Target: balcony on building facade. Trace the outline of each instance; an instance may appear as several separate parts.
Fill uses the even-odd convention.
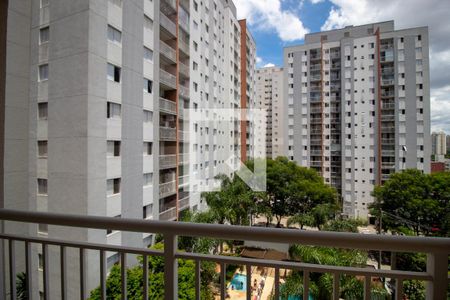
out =
[[[322,77],[321,77],[320,73],[318,74],[311,74],[310,79],[311,82],[317,81],[321,81]]]
[[[384,110],[391,110],[395,109],[395,103],[393,102],[382,102],[382,104],[381,108]]]
[[[314,63],[316,64],[311,64],[310,67],[310,72],[319,71],[321,70],[321,64],[319,63]]]
[[[162,169],[175,168],[177,165],[177,159],[176,161],[177,156],[174,154],[171,154],[167,155],[160,155],[159,158],[159,165],[160,169]]]
[[[310,167],[321,167],[322,165],[322,161],[318,160],[311,160],[310,163]]]
[[[186,55],[189,56],[190,54],[189,43],[188,41],[184,41],[181,37],[178,41],[178,45],[180,50]]]
[[[179,209],[180,211],[186,209],[188,209],[190,205],[189,200],[189,195],[185,196],[179,200]]]
[[[310,150],[309,153],[310,156],[321,156],[322,154],[322,150],[314,149],[312,150]]]
[[[170,114],[177,115],[176,104],[174,101],[168,100],[164,98],[160,97],[159,99],[160,111]]]
[[[160,126],[160,131],[159,129],[160,136],[160,140],[169,141],[176,141],[176,128]]]
[[[159,213],[159,220],[164,221],[172,221],[176,219],[177,217],[177,209],[175,206],[173,207],[168,208],[163,211]]]
[[[384,121],[392,122],[395,121],[395,115],[393,114],[381,114],[381,120]]]
[[[183,175],[178,178],[178,182],[179,186],[184,186],[188,184],[189,184],[189,177],[190,179],[189,175]]]
[[[395,156],[395,150],[386,149],[382,149],[381,152],[382,156],[388,157],[392,157]]]
[[[331,66],[331,70],[334,70],[341,69],[341,64],[339,63],[332,63]]]
[[[189,77],[189,66],[185,64],[180,62],[179,64],[179,68],[180,74],[181,74],[186,77]]]
[[[391,86],[395,84],[395,79],[393,77],[383,76],[381,81],[381,85],[384,86]]]
[[[310,60],[320,60],[322,57],[320,53],[314,53],[316,54],[311,54],[310,56]]]
[[[391,144],[391,145],[395,144],[395,138],[382,138],[381,141],[382,144]]]
[[[189,131],[185,131],[179,130],[179,140],[183,142],[188,142],[189,140]]]
[[[330,51],[330,58],[333,59],[337,59],[341,57],[340,55],[340,51]]]
[[[320,118],[310,118],[310,124],[321,124],[322,122],[322,118],[318,117]]]
[[[408,280],[426,281],[425,288],[426,299],[446,299],[448,284],[448,256],[450,252],[450,240],[445,238],[418,237],[298,230],[245,226],[236,226],[212,224],[199,224],[184,222],[170,222],[95,216],[23,211],[0,209],[0,221],[5,222],[19,222],[23,224],[43,224],[100,231],[111,230],[125,232],[148,233],[163,235],[164,243],[164,250],[153,250],[140,246],[85,242],[59,238],[32,237],[13,233],[0,233],[0,237],[5,245],[4,249],[11,249],[23,252],[26,263],[24,267],[26,279],[30,292],[35,287],[30,283],[43,280],[42,297],[47,300],[56,288],[61,299],[69,299],[68,288],[77,289],[77,298],[86,299],[89,294],[86,283],[88,272],[98,272],[99,297],[106,300],[107,286],[106,280],[108,273],[107,252],[119,253],[120,273],[118,281],[123,283],[127,282],[126,268],[129,264],[127,259],[129,255],[143,256],[142,271],[144,282],[148,280],[149,274],[148,262],[150,257],[160,257],[164,262],[164,282],[162,299],[171,300],[178,298],[178,259],[193,260],[196,271],[192,274],[195,285],[193,299],[201,299],[201,263],[213,262],[221,266],[218,275],[222,280],[218,287],[219,299],[226,299],[227,288],[226,281],[226,266],[231,264],[244,266],[250,270],[255,267],[271,269],[274,274],[272,292],[275,299],[280,299],[281,270],[296,270],[308,276],[300,284],[304,292],[310,289],[309,277],[311,273],[330,274],[332,279],[332,299],[338,299],[342,275],[357,276],[364,286],[363,300],[371,300],[371,286],[372,278],[384,279],[389,278],[395,280],[395,299],[404,299],[403,281]],[[333,265],[311,264],[295,261],[289,261],[204,254],[180,251],[177,248],[179,236],[200,237],[222,240],[251,241],[255,243],[276,243],[288,245],[297,244],[308,246],[367,250],[389,252],[404,252],[423,253],[427,256],[425,272],[378,269],[364,266],[348,267]],[[17,272],[15,251],[4,251],[1,255],[12,264],[1,264],[1,278],[3,282],[13,282],[0,292],[0,298],[17,298],[17,287],[15,283]],[[160,212],[160,220],[175,220],[177,216],[176,206],[163,206]],[[44,258],[39,278],[33,270],[37,265],[32,263],[36,254],[32,247],[40,247]],[[58,258],[58,266],[49,266],[49,246]],[[149,299],[149,286],[142,284],[142,299]],[[78,251],[77,260],[68,261],[70,255],[63,255],[67,251]],[[120,292],[123,299],[127,299],[127,285],[122,283]],[[87,254],[95,253],[100,259],[87,261]],[[53,276],[50,267],[58,268],[61,276]],[[247,276],[246,281],[248,288],[252,285],[253,276]],[[251,298],[250,287],[243,292],[247,299]],[[78,277],[81,281],[67,280],[73,275]],[[382,179],[387,179],[390,174],[382,174]],[[69,266],[76,268],[76,273],[68,273],[73,271]]]
[[[330,85],[331,92],[332,91],[336,91],[340,90],[341,86],[342,85],[334,83]]]
[[[180,155],[179,153],[178,164],[181,165],[189,164],[189,153],[181,153]]]
[[[320,95],[310,95],[310,102],[320,102],[322,98]]]
[[[176,63],[177,58],[176,57],[176,50],[164,42],[162,41],[160,41],[160,53],[165,57],[171,61],[171,62]]]
[[[174,22],[170,19],[163,13],[161,11],[160,16],[160,24],[162,28],[163,28],[174,37],[176,37],[176,26]]]
[[[381,93],[381,97],[386,98],[390,98],[395,96],[394,90],[382,90]]]
[[[189,87],[188,87],[181,85],[179,87],[179,92],[180,96],[186,99],[189,99],[190,95]]]
[[[160,1],[160,10],[168,14],[176,13],[177,9],[177,1],[175,0],[164,0]]]
[[[176,89],[176,76],[161,68],[160,69],[160,83],[161,83],[169,87],[169,88]]]
[[[163,198],[176,194],[177,190],[176,185],[176,181],[175,180],[171,181],[162,183],[159,184],[159,197],[162,198]]]

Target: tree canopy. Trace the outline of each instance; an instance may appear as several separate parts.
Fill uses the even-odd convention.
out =
[[[448,236],[450,227],[450,173],[446,172],[431,174],[424,174],[418,170],[407,170],[402,172],[391,175],[390,179],[383,184],[385,185],[375,187],[374,194],[376,200],[371,206],[371,213],[379,217],[381,209],[383,212],[383,228],[406,233],[429,235]]]
[[[195,274],[195,263],[190,260],[178,259],[178,299],[183,299],[187,300],[195,298],[195,277],[192,275]],[[148,258],[149,277],[148,282],[149,299],[164,299],[164,258],[159,256],[152,256]],[[137,266],[127,269],[127,299],[142,299],[143,285],[142,257],[138,257],[139,263]],[[121,265],[114,265],[111,269],[106,282],[106,292],[108,300],[112,300],[121,299]],[[212,278],[205,278],[205,273],[209,274],[211,272],[204,272],[202,263],[202,299],[213,299],[213,295],[208,286],[212,281]],[[90,295],[90,300],[101,299],[100,288],[95,288]],[[151,248],[157,250],[163,250],[164,244],[158,243]]]

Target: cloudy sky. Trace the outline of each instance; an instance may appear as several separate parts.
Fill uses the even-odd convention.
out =
[[[247,19],[252,33],[257,43],[258,66],[282,65],[282,50],[285,46],[302,43],[305,33],[344,27],[348,25],[358,25],[380,21],[394,20],[396,29],[411,27],[428,26],[430,37],[431,99],[432,130],[443,130],[450,134],[450,0],[445,0],[234,0],[238,11],[238,17]]]

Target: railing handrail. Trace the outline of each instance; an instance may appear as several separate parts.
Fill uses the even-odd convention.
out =
[[[183,236],[205,237],[240,240],[247,240],[293,244],[298,243],[308,245],[375,250],[435,253],[450,253],[450,238],[412,237],[408,236],[374,235],[359,234],[353,233],[308,231],[288,229],[211,224],[202,224],[183,222],[172,222],[152,220],[143,220],[97,216],[91,216],[55,213],[23,211],[7,209],[0,209],[0,219],[25,223],[33,223],[97,229],[108,229],[125,231],[149,233],[149,232]]]

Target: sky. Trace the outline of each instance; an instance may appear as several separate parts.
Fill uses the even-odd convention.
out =
[[[250,30],[257,43],[257,59],[258,67],[278,65],[283,66],[283,47],[291,45],[302,44],[306,33],[342,28],[348,25],[358,25],[382,21],[394,20],[396,29],[414,27],[429,26],[430,49],[431,110],[432,131],[444,131],[450,135],[450,0],[445,0],[234,0],[237,10],[238,18],[247,18]]]

